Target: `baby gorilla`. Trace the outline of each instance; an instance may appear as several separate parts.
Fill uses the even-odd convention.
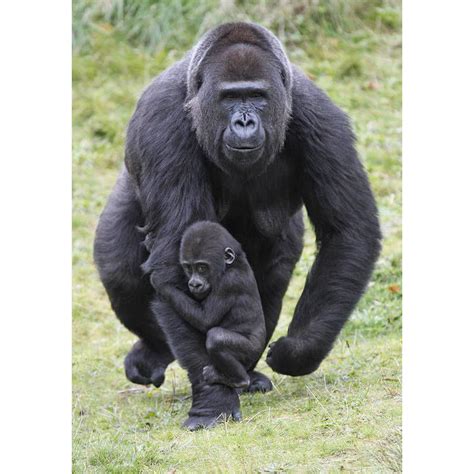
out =
[[[249,378],[247,372],[258,360],[264,349],[266,336],[264,316],[259,293],[253,272],[240,245],[227,230],[217,223],[202,221],[190,226],[184,233],[180,248],[180,262],[188,280],[188,288],[192,298],[182,291],[169,285],[162,289],[162,295],[182,318],[195,328],[206,335],[206,347],[212,365],[204,366],[203,377],[208,384],[223,384],[237,389],[249,386]]]

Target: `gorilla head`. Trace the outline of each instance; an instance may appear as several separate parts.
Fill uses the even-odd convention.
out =
[[[207,221],[199,221],[188,227],[181,240],[180,253],[180,263],[188,280],[188,288],[195,299],[202,300],[206,298],[213,288],[217,288],[222,281],[223,275],[227,268],[234,263],[238,255],[242,252],[239,244],[224,227],[216,223]]]
[[[209,158],[223,171],[230,174],[250,172],[254,175],[264,171],[284,144],[286,129],[291,111],[292,74],[290,64],[278,39],[267,30],[257,25],[245,23],[236,24],[229,23],[209,32],[193,50],[188,71],[187,84],[188,89],[187,106],[191,113],[194,128],[199,142]]]

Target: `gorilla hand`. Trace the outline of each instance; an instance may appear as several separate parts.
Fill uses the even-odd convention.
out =
[[[243,393],[265,393],[270,391],[273,389],[273,385],[269,378],[265,375],[257,371],[250,371],[248,374],[250,379],[250,383],[249,383],[248,387],[244,388]]]
[[[173,359],[171,355],[165,352],[161,353],[154,351],[147,346],[145,342],[139,340],[134,345],[128,354],[125,359],[125,371],[127,379],[135,384],[146,385],[152,384],[157,387],[161,386],[164,383],[166,367]]]
[[[311,348],[304,339],[287,336],[288,337],[282,337],[277,341],[270,344],[266,360],[267,364],[275,371],[282,374],[294,376],[298,376],[310,374],[318,368],[324,356],[321,356],[315,348]]]

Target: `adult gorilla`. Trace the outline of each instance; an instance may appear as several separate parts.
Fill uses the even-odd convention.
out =
[[[156,294],[165,283],[184,287],[185,280],[178,261],[179,241],[185,229],[196,220],[217,220],[242,244],[257,280],[265,316],[268,342],[275,328],[292,271],[302,251],[303,224],[301,208],[304,203],[316,233],[319,250],[286,335],[271,346],[266,362],[277,372],[294,376],[308,374],[318,368],[363,292],[379,252],[380,232],[374,200],[364,171],[354,148],[354,139],[346,116],[311,82],[289,62],[276,36],[256,24],[228,23],[209,32],[185,58],[158,76],[142,94],[128,128],[125,165],[98,224],[95,246],[95,260],[113,308],[122,323],[140,338],[125,360],[127,378],[136,383],[161,385],[167,365],[176,358],[187,371],[193,388],[193,403],[186,426],[211,425],[220,414],[232,414],[238,407],[238,396],[234,389],[220,385],[204,385],[201,369],[209,363],[204,336],[186,323]],[[271,390],[271,382],[259,372],[250,372],[250,392]]]

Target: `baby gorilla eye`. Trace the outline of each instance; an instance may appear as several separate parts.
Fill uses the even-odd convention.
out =
[[[203,274],[207,272],[208,268],[209,267],[205,264],[198,264],[196,267],[198,273]]]

